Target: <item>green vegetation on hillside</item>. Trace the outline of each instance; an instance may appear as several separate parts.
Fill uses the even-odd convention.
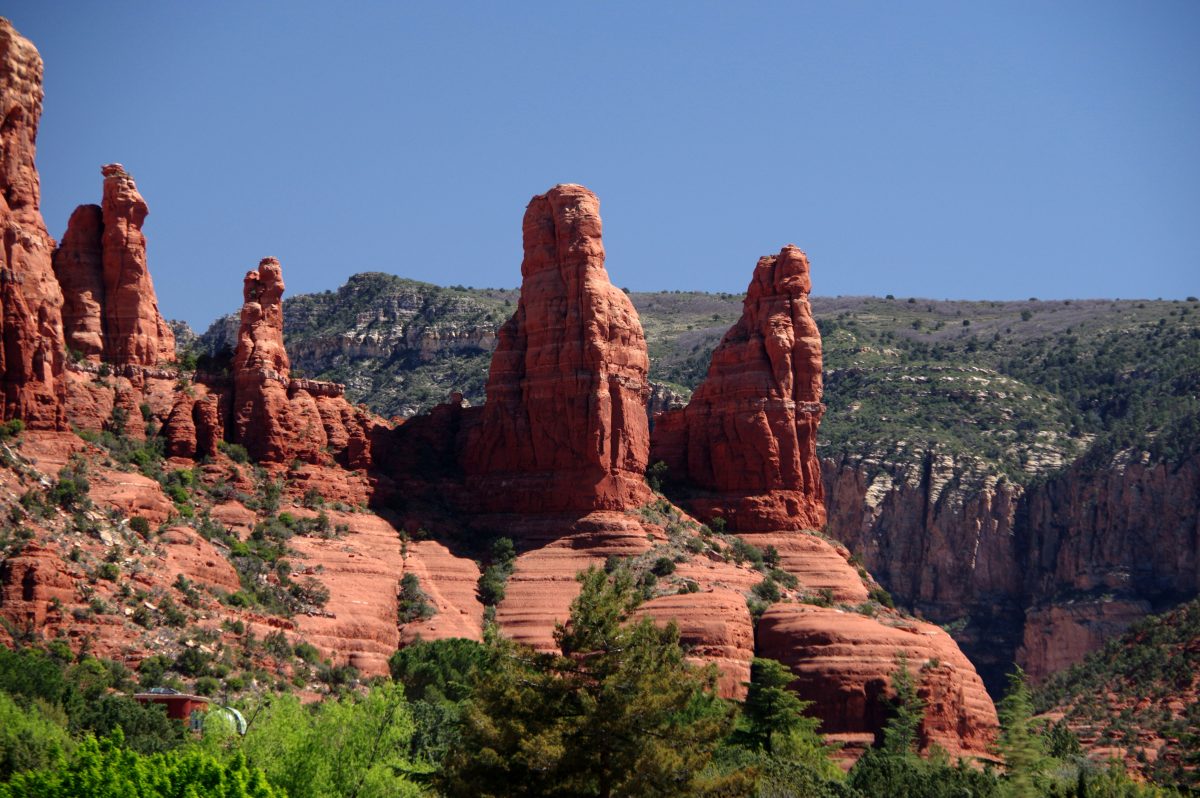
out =
[[[1200,672],[1200,599],[1183,604],[1168,613],[1143,619],[1082,662],[1052,676],[1033,693],[1037,711],[1060,714],[1090,747],[1122,748],[1155,781],[1185,784],[1200,792]]]
[[[1061,725],[1047,729],[1031,716],[1031,703],[1019,678],[1002,707],[1004,770],[952,762],[944,751],[918,757],[921,672],[898,659],[881,740],[846,775],[836,765],[814,719],[804,716],[805,705],[786,689],[791,674],[777,661],[754,660],[744,706],[714,696],[715,670],[688,665],[676,628],[634,618],[641,594],[631,573],[619,568],[610,574],[594,568],[579,575],[582,587],[566,623],[556,629],[557,652],[540,653],[505,640],[491,626],[483,644],[461,639],[413,644],[392,656],[392,678],[307,706],[293,695],[265,695],[237,702],[250,727],[241,737],[221,713],[210,713],[201,736],[190,735],[158,707],[137,705],[128,695],[128,673],[116,664],[77,655],[61,644],[0,654],[0,796],[72,796],[81,798],[229,796],[233,798],[382,798],[386,796],[810,796],[817,798],[1012,796],[1166,797],[1177,793],[1132,782],[1118,765],[1098,769],[1079,756],[1079,746]]]
[[[1193,301],[1107,300],[977,302],[857,297],[815,297],[811,302],[824,338],[827,412],[820,432],[822,454],[868,454],[904,462],[932,452],[975,463],[979,474],[1000,474],[1020,483],[1049,474],[1087,454],[1089,463],[1104,465],[1118,449],[1146,448],[1154,456],[1172,460],[1195,451],[1200,435],[1200,305]],[[294,367],[307,375],[346,383],[349,396],[385,415],[421,413],[457,389],[473,404],[482,402],[494,333],[516,308],[516,290],[433,286],[381,273],[357,274],[340,290],[285,299],[285,332]],[[686,397],[706,374],[712,350],[741,313],[741,295],[681,291],[631,292],[647,337],[652,379]],[[229,322],[218,322],[201,341],[210,351],[229,341]]]

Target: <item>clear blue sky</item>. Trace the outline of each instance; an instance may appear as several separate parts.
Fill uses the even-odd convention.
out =
[[[335,288],[356,271],[381,270],[442,284],[514,287],[519,281],[521,215],[528,198],[559,182],[581,182],[600,194],[612,280],[637,291],[667,288],[743,291],[757,257],[792,241],[810,252],[816,294],[866,294],[952,298],[1182,297],[1200,290],[1200,2],[922,2],[734,3],[556,2],[550,3],[70,2],[17,0],[0,11],[38,46],[46,62],[46,100],[39,149],[44,214],[57,238],[75,204],[99,201],[101,163],[124,162],[150,204],[150,263],[164,313],[200,326],[240,305],[241,276],[267,254],[281,258],[290,294]]]

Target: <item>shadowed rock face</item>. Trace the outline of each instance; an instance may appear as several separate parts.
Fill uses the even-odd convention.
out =
[[[807,300],[811,287],[808,260],[802,251],[789,244],[776,256],[760,258],[747,293],[742,316],[714,352],[708,374],[685,408],[661,413],[655,420],[652,460],[666,462],[670,479],[699,488],[701,493],[687,500],[687,507],[705,518],[723,517],[733,530],[819,529],[825,521],[820,465],[816,455],[816,433],[823,412],[821,340]]]
[[[482,509],[493,512],[542,512],[556,510],[626,509],[645,503],[651,496],[643,480],[650,442],[646,415],[648,355],[640,323],[630,300],[610,282],[605,268],[598,200],[588,189],[577,185],[560,185],[530,200],[523,222],[524,251],[521,297],[515,314],[501,329],[487,384],[487,398],[479,425],[472,431],[463,461],[468,486],[478,498]]]
[[[42,109],[42,60],[35,47],[16,32],[8,21],[0,18],[0,234],[3,238],[0,250],[0,374],[3,382],[5,418],[21,417],[31,428],[66,428],[62,404],[63,339],[61,317],[62,295],[51,266],[53,244],[40,213],[40,185],[35,163],[37,129]]]
[[[103,301],[105,296],[103,273],[103,220],[101,206],[79,205],[72,214],[61,243],[54,253],[53,260],[54,271],[62,289],[64,300],[62,312],[65,341],[68,348],[95,362],[102,360],[105,346]]]
[[[141,228],[149,209],[132,178],[119,163],[103,166],[104,181],[102,206],[82,205],[73,212],[61,244],[54,254],[54,270],[64,295],[63,322],[67,346],[93,361],[105,360],[118,365],[152,366],[175,359],[175,337],[158,310],[157,299],[147,265],[146,240]]]

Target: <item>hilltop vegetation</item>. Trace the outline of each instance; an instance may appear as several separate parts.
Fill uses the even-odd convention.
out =
[[[1059,469],[1087,452],[1092,464],[1103,465],[1121,448],[1138,447],[1169,460],[1191,452],[1200,435],[1200,303],[1195,301],[1107,300],[975,302],[907,298],[815,297],[811,302],[824,338],[827,412],[821,431],[821,452],[830,457],[844,452],[907,460],[931,450],[976,461],[981,469],[1022,483]],[[472,403],[481,403],[495,331],[516,308],[516,290],[435,286],[380,273],[355,275],[338,291],[292,297],[284,302],[286,338],[294,366],[308,375],[347,383],[348,396],[386,415],[411,415],[428,409],[457,389]],[[647,335],[652,380],[686,397],[705,375],[713,348],[741,313],[741,295],[668,291],[630,293]],[[221,320],[203,336],[199,345],[210,353],[232,343],[229,321]]]
[[[1186,784],[1200,791],[1200,666],[1200,600],[1192,600],[1167,613],[1142,620],[1081,663],[1055,675],[1035,691],[1036,708],[1043,713],[1062,717],[1088,748],[1121,756],[1157,782]]]

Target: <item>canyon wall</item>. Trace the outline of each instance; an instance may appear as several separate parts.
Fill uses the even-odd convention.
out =
[[[1077,661],[1138,617],[1194,596],[1200,589],[1200,453],[1172,463],[1154,462],[1140,453],[1126,451],[1101,467],[1078,465],[1024,487],[989,473],[980,463],[928,453],[923,461],[898,463],[883,457],[844,457],[823,460],[830,533],[861,554],[866,565],[902,604],[939,623],[948,625],[994,689],[1003,686],[1003,674],[1015,659],[1035,680]]]

